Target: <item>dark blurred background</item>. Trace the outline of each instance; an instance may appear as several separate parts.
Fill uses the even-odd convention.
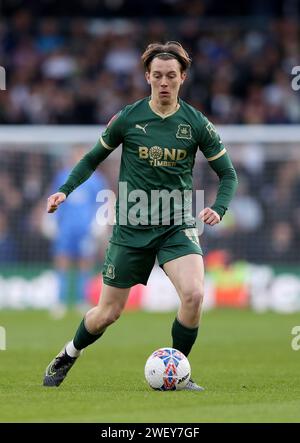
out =
[[[294,0],[222,2],[214,0],[165,0],[146,2],[135,0],[112,0],[108,1],[76,0],[71,3],[53,0],[33,1],[4,0],[2,4],[0,24],[0,64],[5,67],[7,74],[7,92],[0,95],[0,124],[93,124],[106,123],[112,115],[125,105],[148,94],[149,90],[144,80],[139,56],[150,41],[180,40],[192,57],[193,63],[182,97],[202,111],[217,124],[294,124],[300,122],[299,98],[290,87],[292,67],[300,64],[299,57],[299,2]]]
[[[71,2],[52,0],[1,0],[0,5],[0,65],[6,69],[6,91],[0,91],[0,126],[0,171],[0,262],[2,266],[14,263],[52,263],[55,232],[45,214],[45,202],[57,175],[68,165],[70,154],[76,143],[56,145],[46,140],[38,147],[18,142],[12,143],[1,137],[1,128],[29,125],[37,132],[39,125],[97,125],[101,129],[123,106],[150,94],[139,59],[148,43],[156,41],[179,40],[194,60],[181,97],[200,110],[217,126],[238,125],[248,128],[254,125],[267,125],[271,135],[273,126],[285,125],[284,134],[289,133],[287,128],[300,123],[300,94],[291,87],[293,66],[300,66],[300,21],[298,0],[265,0],[220,2],[216,0],[153,0],[149,2],[134,0],[75,0]],[[219,229],[207,230],[201,240],[205,254],[221,249],[234,261],[242,260],[252,263],[299,265],[300,194],[299,141],[255,143],[251,142],[229,143],[228,148],[238,172],[240,184],[231,208]],[[216,190],[217,180],[202,159],[198,159],[195,168],[195,188],[205,190],[207,204],[212,203]],[[119,163],[109,157],[97,174],[115,191]],[[101,262],[106,244],[101,241],[96,256]],[[85,143],[84,149],[92,147]]]
[[[58,0],[1,0],[2,13],[6,16],[13,15],[17,9],[25,8],[30,10],[34,15],[41,16],[66,16],[95,17],[100,16],[105,18],[118,16],[127,17],[139,17],[149,16],[153,17],[162,16],[170,17],[188,15],[194,16],[196,15],[208,17],[234,17],[243,16],[259,18],[270,17],[295,16],[299,12],[298,8],[299,4],[298,0],[254,0],[250,2],[243,0],[230,0],[224,3],[217,0],[153,0],[150,2],[145,2],[138,0],[73,0],[71,11],[69,3]]]

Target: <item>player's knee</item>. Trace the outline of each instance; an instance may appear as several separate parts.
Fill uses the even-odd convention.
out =
[[[113,308],[103,313],[103,316],[101,324],[105,323],[104,324],[105,328],[106,327],[112,324],[118,320],[120,316],[122,311],[118,308]]]
[[[183,303],[187,308],[192,310],[195,312],[199,311],[201,307],[203,301],[204,293],[202,286],[199,286],[188,288],[183,292]]]
[[[96,308],[96,312],[94,312],[93,321],[93,329],[100,332],[107,327],[117,321],[121,314],[122,310],[117,307],[114,307],[110,306],[109,308],[99,309],[99,307]]]

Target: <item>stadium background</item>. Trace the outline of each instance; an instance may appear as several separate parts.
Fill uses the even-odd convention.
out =
[[[1,156],[0,179],[0,289],[0,307],[50,306],[57,298],[57,283],[52,268],[55,231],[54,218],[45,214],[45,201],[52,189],[54,177],[60,169],[67,165],[73,149],[91,147],[106,123],[123,106],[149,93],[138,57],[148,41],[180,40],[193,57],[193,65],[182,94],[183,98],[202,111],[214,122],[228,146],[238,172],[240,185],[230,210],[219,228],[206,229],[200,239],[206,256],[207,282],[206,308],[216,305],[252,306],[258,309],[300,310],[299,252],[300,201],[299,154],[300,94],[292,89],[292,68],[299,65],[299,26],[296,1],[258,2],[224,5],[214,1],[155,1],[149,5],[136,1],[76,1],[71,15],[62,2],[49,0],[44,2],[2,1],[2,18],[0,22],[0,64],[6,69],[7,89],[0,92],[0,150]],[[162,273],[156,270],[150,283],[143,307],[151,309],[176,308],[177,299]],[[212,201],[217,181],[199,155],[194,172],[195,189],[204,189],[207,205]],[[94,227],[97,249],[94,256],[94,274],[99,273],[110,230]],[[116,190],[119,160],[112,156],[99,168],[110,189]],[[96,279],[86,289],[86,296],[96,300],[100,282]],[[154,295],[161,291],[162,280],[170,299],[162,304]],[[60,125],[61,137],[52,142],[58,128],[43,125]],[[140,306],[141,288],[132,306]],[[149,290],[153,295],[149,301]]]
[[[71,3],[55,0],[1,0],[0,5],[0,65],[6,69],[6,90],[0,90],[0,422],[176,422],[299,421],[299,347],[300,273],[299,269],[300,185],[300,90],[292,89],[292,68],[299,65],[299,0],[264,0],[222,2],[215,0],[153,0],[149,2],[134,0],[75,0]],[[197,342],[190,357],[193,376],[207,388],[201,395],[183,391],[174,397],[150,391],[143,378],[143,364],[153,349],[170,344],[170,330],[178,300],[162,271],[154,271],[149,285],[142,295],[140,286],[133,293],[127,311],[96,345],[87,350],[59,391],[50,392],[41,386],[44,368],[74,331],[83,315],[71,308],[61,321],[53,320],[48,311],[57,301],[58,279],[53,264],[53,247],[55,235],[55,216],[45,214],[46,199],[58,174],[78,150],[91,148],[111,116],[125,104],[148,94],[138,57],[150,40],[179,40],[192,53],[193,65],[182,96],[204,112],[216,125],[231,154],[239,176],[240,185],[230,210],[219,227],[206,228],[200,239],[205,252],[206,270],[206,310]],[[99,291],[99,273],[110,232],[94,224],[92,240],[94,248],[93,271],[86,295],[95,302]],[[211,203],[218,182],[199,155],[194,170],[195,189],[205,189],[206,203]],[[115,191],[120,152],[114,152],[100,167],[98,172]],[[71,270],[70,303],[73,299],[78,270]]]

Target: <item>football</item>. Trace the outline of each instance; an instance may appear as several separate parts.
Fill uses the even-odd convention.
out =
[[[146,380],[150,387],[155,390],[167,391],[168,390],[181,390],[186,386],[191,376],[191,369],[190,364],[186,356],[178,350],[168,347],[161,348],[153,352],[149,357],[146,362],[144,370]]]

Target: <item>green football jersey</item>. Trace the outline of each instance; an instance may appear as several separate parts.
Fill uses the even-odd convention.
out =
[[[112,118],[100,139],[101,144],[107,149],[112,150],[122,144],[122,152],[119,179],[119,193],[116,205],[116,223],[144,228],[163,224],[180,224],[180,219],[187,224],[193,224],[191,197],[192,189],[192,171],[197,150],[201,150],[208,161],[214,160],[222,156],[226,151],[222,142],[213,125],[202,113],[179,98],[177,110],[168,115],[163,115],[156,112],[151,108],[150,98],[147,97],[123,108],[117,115]]]

